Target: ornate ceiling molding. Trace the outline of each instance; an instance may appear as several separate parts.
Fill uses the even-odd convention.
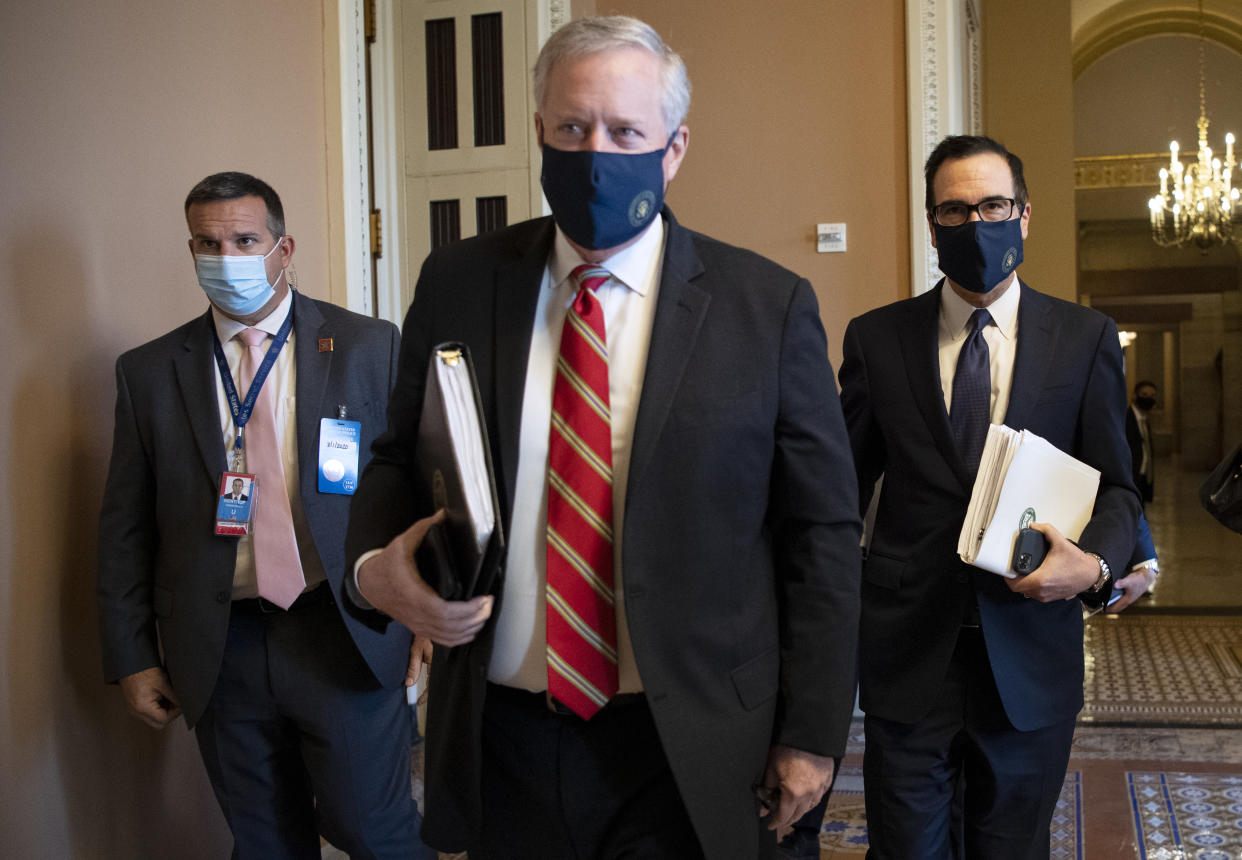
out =
[[[1072,42],[1072,72],[1074,79],[1103,55],[1136,40],[1155,36],[1182,35],[1197,37],[1199,33],[1199,19],[1197,7],[1173,7],[1169,3],[1147,1],[1119,3],[1090,19],[1074,35]],[[1204,34],[1207,39],[1242,55],[1242,8],[1235,14],[1228,14],[1218,9],[1204,8]]]

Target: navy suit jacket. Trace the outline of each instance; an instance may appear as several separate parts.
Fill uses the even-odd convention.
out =
[[[751,785],[761,776],[770,743],[781,743],[824,755],[842,755],[853,704],[859,565],[859,522],[850,454],[814,294],[807,281],[750,252],[728,246],[682,228],[666,209],[666,247],[648,357],[634,433],[622,541],[626,609],[637,664],[665,752],[707,857],[757,856],[760,829]],[[553,221],[546,217],[442,248],[427,258],[404,326],[401,365],[390,411],[390,430],[380,439],[356,497],[346,560],[380,546],[430,510],[414,473],[413,459],[429,354],[437,343],[456,339],[469,345],[476,365],[506,529],[516,505],[539,505],[540,498],[514,499],[525,376],[537,297],[554,234]],[[487,626],[473,644],[437,651],[432,671],[427,730],[425,840],[445,850],[467,846],[480,821],[481,712],[499,602]]]
[[[211,312],[123,355],[116,361],[117,393],[113,447],[100,521],[98,592],[105,678],[110,682],[151,667],[164,665],[190,727],[201,717],[217,678],[225,645],[238,538],[213,534],[220,476],[228,468],[218,408]],[[311,535],[299,537],[301,553],[317,552],[338,603],[344,568],[344,538],[351,497],[317,491],[319,420],[336,417],[339,404],[347,407],[347,418],[361,422],[360,460],[366,462],[372,441],[382,428],[401,343],[395,326],[293,293],[296,415],[300,497]],[[351,635],[379,684],[389,687],[404,683],[411,635],[397,625],[380,632],[343,612]],[[333,349],[320,351],[319,341],[331,337]]]
[[[860,704],[867,713],[899,722],[916,722],[927,710],[946,672],[972,591],[977,597],[988,656],[1006,714],[1016,728],[1029,731],[1073,716],[1082,706],[1083,655],[1081,610],[1078,601],[1037,602],[1012,593],[1001,576],[963,564],[955,550],[974,482],[955,449],[939,377],[938,336],[941,282],[931,292],[872,311],[852,321],[847,329],[840,377],[844,412],[855,457],[864,507],[880,475],[884,478],[864,569],[860,649]],[[1120,348],[1115,323],[1096,311],[1041,294],[1023,283],[1010,399],[1004,423],[1014,429],[1028,429],[1102,472],[1094,513],[1079,541],[1082,548],[1100,554],[1120,578],[1134,545],[1139,504],[1131,479],[1123,425],[1125,398]]]

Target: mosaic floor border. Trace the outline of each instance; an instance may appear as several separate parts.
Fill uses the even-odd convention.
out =
[[[1194,773],[1175,771],[1136,771],[1125,773],[1135,829],[1138,836],[1138,857],[1143,860],[1234,860],[1242,851],[1242,774]]]

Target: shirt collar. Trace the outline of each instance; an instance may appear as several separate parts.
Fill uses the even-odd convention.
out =
[[[292,289],[290,289],[275,309],[264,318],[252,326],[248,326],[224,315],[212,304],[211,311],[219,342],[223,345],[247,328],[254,327],[275,337],[288,314],[292,303]]]
[[[942,334],[950,341],[963,336],[971,315],[976,308],[957,295],[949,285],[946,280],[941,290],[941,311],[940,318]],[[995,325],[1006,339],[1012,339],[1016,337],[1018,307],[1020,299],[1021,285],[1015,275],[1014,280],[1002,295],[987,308]]]
[[[634,243],[598,264],[609,270],[613,278],[638,294],[646,297],[653,283],[654,267],[660,262],[664,240],[664,220],[662,216],[653,220]],[[568,279],[573,269],[585,262],[573,248],[558,224],[552,254],[549,260],[550,285],[554,289]]]

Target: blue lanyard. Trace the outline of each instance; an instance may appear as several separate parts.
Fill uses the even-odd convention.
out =
[[[238,470],[242,451],[244,447],[243,432],[252,412],[259,393],[279,353],[286,342],[291,331],[293,316],[292,307],[274,338],[251,383],[244,400],[240,398],[216,331],[213,324],[212,329],[214,353],[230,410],[237,430],[234,447],[233,468]]]

